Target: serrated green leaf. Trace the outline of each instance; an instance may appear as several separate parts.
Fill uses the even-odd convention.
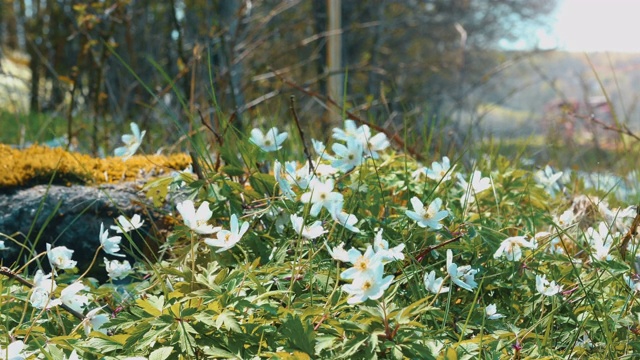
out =
[[[316,335],[312,327],[308,321],[303,322],[298,315],[287,314],[287,319],[280,328],[280,332],[288,341],[292,346],[305,352],[310,356],[314,356],[315,352],[315,337]]]
[[[217,315],[215,324],[218,330],[224,325],[224,329],[230,330],[237,333],[241,332],[240,326],[239,326],[234,313],[225,309],[223,312]]]

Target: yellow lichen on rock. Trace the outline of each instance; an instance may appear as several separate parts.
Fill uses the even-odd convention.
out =
[[[51,183],[67,185],[74,184],[87,184],[114,183],[148,178],[166,174],[173,170],[182,170],[192,162],[188,154],[175,154],[167,156],[159,155],[136,155],[125,161],[116,157],[109,157],[104,159],[96,158],[84,154],[69,152],[60,148],[51,148],[43,146],[34,146],[24,149],[15,149],[7,145],[0,144],[0,188],[7,188],[20,187]]]

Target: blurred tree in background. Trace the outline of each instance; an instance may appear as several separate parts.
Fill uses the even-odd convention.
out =
[[[128,128],[128,121],[137,121],[145,129],[163,128],[162,142],[174,143],[181,132],[165,130],[175,126],[175,117],[187,132],[199,125],[200,114],[214,125],[219,115],[233,116],[237,126],[246,126],[262,116],[288,118],[288,96],[296,94],[303,120],[317,124],[336,119],[326,114],[341,113],[318,98],[300,92],[291,84],[297,84],[312,93],[327,94],[327,80],[334,76],[342,76],[346,82],[345,99],[333,99],[363,116],[386,126],[400,126],[407,117],[415,124],[437,124],[454,116],[456,111],[465,107],[465,98],[487,80],[506,54],[500,50],[499,42],[521,38],[533,22],[541,22],[554,8],[556,0],[364,0],[360,1],[180,0],[109,0],[89,2],[70,0],[5,0],[0,3],[0,39],[3,57],[28,66],[30,76],[22,79],[28,86],[28,112],[54,114],[66,120],[67,133],[83,142],[94,153],[117,142],[120,131]],[[332,36],[342,42],[341,65],[328,67],[327,45]],[[336,13],[341,15],[339,30],[328,30],[328,23]],[[338,12],[331,12],[331,6],[339,6]]]

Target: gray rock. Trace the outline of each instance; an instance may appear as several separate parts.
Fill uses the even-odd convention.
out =
[[[100,244],[99,236],[101,222],[107,228],[115,224],[115,218],[123,214],[129,218],[136,213],[141,215],[145,222],[142,228],[132,233],[132,239],[135,246],[123,236],[121,246],[130,259],[141,256],[138,249],[147,254],[157,252],[152,248],[158,244],[151,244],[156,237],[147,236],[152,224],[162,216],[157,213],[141,191],[143,182],[129,182],[125,183],[96,186],[73,185],[68,187],[55,185],[40,185],[0,195],[0,240],[4,240],[7,249],[0,252],[0,259],[4,266],[22,265],[38,254],[45,251],[47,243],[57,246],[64,246],[75,251],[71,259],[78,261],[77,266],[81,273],[89,267]],[[95,266],[90,275],[105,279],[105,272]],[[97,258],[96,266],[103,265],[103,257],[115,259],[101,251]],[[39,262],[45,270],[50,269],[47,257],[41,257]],[[110,236],[116,235],[114,230],[110,230]],[[16,242],[23,245],[31,251],[19,246]],[[11,237],[14,241],[7,239]]]

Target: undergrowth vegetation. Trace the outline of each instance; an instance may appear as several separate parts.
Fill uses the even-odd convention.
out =
[[[230,130],[218,135],[219,146],[205,146],[194,137],[193,167],[147,183],[145,190],[155,203],[175,203],[176,226],[162,242],[158,261],[151,261],[134,252],[126,254],[138,261],[133,264],[123,258],[131,247],[123,246],[146,219],[118,217],[117,226],[103,228],[96,254],[75,254],[67,248],[50,246],[46,254],[32,254],[33,262],[50,261],[52,273],[28,273],[17,266],[0,270],[0,359],[206,359],[210,358],[339,359],[416,359],[585,358],[589,357],[632,358],[640,351],[640,306],[637,301],[640,279],[637,274],[638,192],[624,182],[638,179],[600,175],[595,181],[584,173],[548,168],[541,170],[495,153],[478,154],[467,167],[461,159],[433,156],[423,165],[402,150],[394,150],[387,136],[348,119],[342,127],[333,129],[330,144],[304,138],[301,129],[255,128],[248,134]],[[108,272],[110,282],[100,284],[75,269],[76,256],[90,256]],[[123,157],[132,156],[145,135],[132,125],[134,133],[124,137],[125,145],[116,152]],[[0,248],[20,246],[5,235]]]

